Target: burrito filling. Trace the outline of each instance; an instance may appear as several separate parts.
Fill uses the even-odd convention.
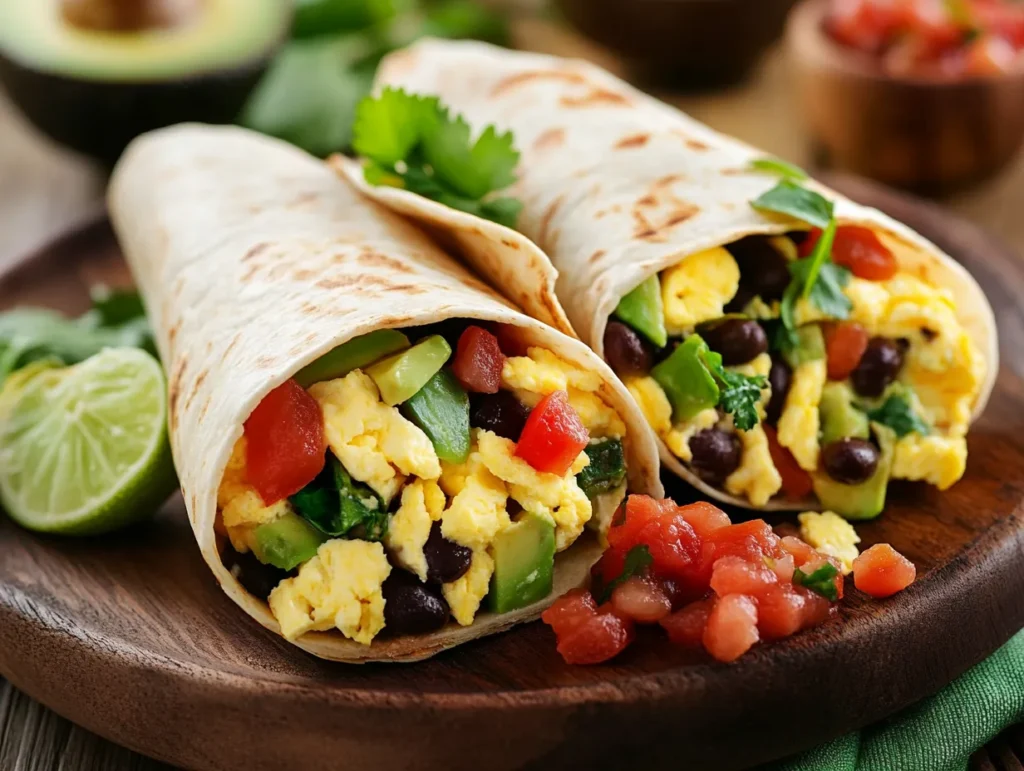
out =
[[[754,236],[691,255],[649,279],[622,298],[603,336],[605,357],[626,384],[665,446],[707,483],[761,507],[777,496],[796,499],[815,495],[820,506],[852,519],[875,517],[882,511],[889,479],[923,480],[944,491],[964,474],[967,452],[965,437],[987,365],[959,320],[951,293],[917,274],[900,270],[893,253],[873,230],[853,224],[836,227],[830,258],[824,262],[811,298],[792,291],[794,282],[822,235],[819,229],[795,231],[783,236]]]
[[[222,558],[245,588],[267,602],[285,637],[293,640],[307,632],[336,629],[352,640],[368,645],[384,629],[389,636],[437,631],[451,620],[469,626],[481,609],[503,614],[541,601],[552,592],[555,554],[571,547],[588,524],[606,527],[626,494],[625,424],[604,397],[601,375],[582,369],[543,347],[525,345],[510,326],[451,321],[427,327],[371,332],[339,346],[267,395],[247,420],[227,466],[218,494],[218,530],[223,536]]]

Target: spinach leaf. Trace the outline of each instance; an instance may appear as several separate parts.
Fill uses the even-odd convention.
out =
[[[382,500],[367,486],[354,480],[337,458],[331,453],[323,470],[313,481],[289,499],[298,514],[324,534],[335,537],[349,536],[371,541],[382,540],[387,528],[388,512]]]

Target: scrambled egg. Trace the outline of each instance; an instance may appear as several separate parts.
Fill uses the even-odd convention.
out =
[[[896,441],[891,474],[893,478],[913,480],[923,480],[934,485],[940,490],[948,489],[962,477],[966,469],[967,451],[965,438],[934,435],[922,436],[912,432]]]
[[[476,454],[490,472],[508,485],[509,495],[521,505],[524,510],[548,516],[555,522],[556,549],[560,551],[569,547],[579,536],[592,515],[592,503],[579,487],[575,477],[590,461],[585,452],[579,454],[568,472],[563,476],[538,471],[520,458],[515,457],[515,443],[488,431],[476,429],[474,433],[478,448]]]
[[[406,569],[418,576],[421,581],[427,581],[427,564],[423,549],[429,537],[433,522],[440,519],[446,504],[445,494],[435,481],[415,480],[403,489],[400,507],[391,517],[384,539],[384,543],[393,560]]]
[[[743,445],[740,466],[725,480],[725,490],[734,496],[744,496],[755,506],[763,506],[781,489],[782,480],[772,461],[767,438],[762,423],[760,422],[750,430],[737,432]]]
[[[505,483],[491,472],[482,457],[475,441],[474,446],[465,464],[446,464],[440,480],[441,487],[452,498],[450,508],[442,514],[442,533],[446,539],[474,549],[485,548],[494,538],[497,533],[509,526],[511,520],[506,508],[508,493]]]
[[[502,384],[507,388],[513,390],[520,401],[532,408],[545,396],[557,390],[567,391],[570,403],[591,435],[597,437],[622,438],[626,432],[624,423],[615,410],[605,403],[597,393],[604,383],[597,372],[580,369],[564,361],[550,350],[540,347],[529,347],[526,357],[511,357],[506,359],[502,374]]]
[[[455,581],[442,585],[442,591],[456,622],[463,626],[471,625],[482,601],[489,591],[490,580],[494,570],[494,562],[488,551],[481,549],[474,549],[469,570],[461,577]]]
[[[221,519],[233,548],[241,554],[252,550],[254,530],[261,525],[274,521],[290,511],[290,505],[286,499],[269,506],[265,505],[260,495],[246,480],[246,442],[244,434],[235,444],[218,491],[218,505],[221,510]]]
[[[322,407],[327,442],[330,448],[354,479],[366,483],[388,504],[401,487],[407,475],[414,475],[422,479],[437,479],[441,472],[439,460],[431,442],[424,432],[401,415],[397,408],[389,406],[382,401],[377,387],[369,376],[357,369],[342,378],[315,384],[308,391]]]
[[[665,392],[652,376],[630,378],[625,384],[644,415],[649,425],[675,455],[685,462],[689,462],[693,458],[688,443],[696,433],[716,425],[719,418],[717,410],[713,408],[706,409],[684,422],[672,425],[672,408]]]
[[[821,513],[807,512],[798,515],[801,538],[821,553],[834,557],[840,561],[844,573],[850,573],[853,568],[853,562],[859,555],[857,545],[861,540],[853,527],[848,521],[831,511],[826,511]]]
[[[817,468],[820,451],[819,440],[819,405],[827,374],[827,365],[824,358],[800,364],[793,373],[791,384],[777,427],[779,443],[790,450],[800,467],[811,472]]]
[[[740,271],[735,259],[724,247],[715,247],[686,257],[676,265],[661,272],[662,295],[666,327],[669,335],[677,335],[688,331],[701,322],[717,319],[723,315],[724,307],[735,295],[739,285]]]
[[[308,631],[324,631],[335,627],[348,638],[367,646],[384,626],[384,599],[381,586],[392,571],[381,544],[359,540],[336,539],[324,543],[313,558],[302,565],[297,576],[282,581],[270,594],[269,605],[286,638],[292,641]]]

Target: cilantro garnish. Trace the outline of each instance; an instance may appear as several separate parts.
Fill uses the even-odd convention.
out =
[[[824,229],[833,218],[833,203],[821,195],[800,185],[789,179],[783,179],[774,187],[750,203],[752,207],[763,212],[770,212],[787,215]]]
[[[930,431],[928,426],[914,411],[906,397],[900,394],[891,394],[879,408],[867,412],[869,420],[882,424],[892,429],[899,438],[913,432],[923,435],[928,435]]]
[[[488,126],[474,142],[469,125],[462,116],[452,116],[436,97],[410,94],[401,89],[385,88],[379,96],[365,98],[356,109],[353,148],[366,159],[365,178],[370,184],[399,187],[457,209],[512,227],[523,205],[510,197],[493,197],[493,193],[509,186],[515,181],[514,171],[519,159],[511,131],[499,134],[494,126]]]
[[[809,574],[803,572],[800,568],[796,568],[793,575],[793,583],[801,585],[833,602],[838,600],[838,592],[833,579],[838,575],[838,570],[832,563],[826,563]]]
[[[598,604],[602,604],[610,599],[612,594],[617,587],[623,584],[632,577],[640,575],[653,563],[653,558],[646,544],[640,544],[631,548],[625,556],[623,569],[621,574],[602,586],[595,586],[593,592]]]
[[[723,366],[721,354],[706,348],[701,354],[701,359],[706,368],[719,383],[720,387],[719,405],[724,412],[733,415],[734,425],[739,429],[745,431],[752,429],[761,419],[757,408],[761,397],[761,391],[768,386],[767,378],[762,375],[747,376],[740,373],[728,370]]]
[[[318,477],[288,499],[297,513],[325,535],[336,537],[355,536],[367,541],[380,541],[387,531],[388,517],[387,508],[379,497],[368,486],[354,480],[337,458],[331,456]]]
[[[808,176],[806,172],[797,166],[781,159],[774,157],[763,157],[751,161],[749,165],[751,169],[777,175],[783,179],[802,180],[807,179]]]

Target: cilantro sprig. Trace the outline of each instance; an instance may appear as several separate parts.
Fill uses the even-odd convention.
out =
[[[473,141],[469,124],[461,115],[453,116],[437,97],[411,94],[401,89],[386,88],[377,96],[366,97],[356,109],[353,148],[366,159],[364,175],[369,184],[399,187],[449,206],[513,228],[523,205],[517,199],[494,195],[516,181],[514,171],[520,158],[511,132],[500,133],[491,124]]]
[[[834,602],[839,599],[834,579],[838,574],[838,570],[832,563],[826,563],[809,574],[805,573],[800,568],[796,568],[793,575],[793,583],[798,584]]]
[[[799,167],[791,163],[775,157],[766,156],[752,160],[749,165],[752,170],[763,172],[776,175],[784,179],[803,180],[808,178],[807,173]]]
[[[721,354],[706,348],[701,354],[701,361],[719,384],[720,390],[719,405],[724,412],[733,415],[734,425],[739,429],[745,431],[752,429],[761,419],[757,408],[760,401],[762,390],[768,386],[767,378],[762,375],[747,376],[740,373],[728,370],[723,366]]]
[[[834,211],[833,203],[818,193],[808,189],[790,179],[782,179],[778,184],[751,202],[751,206],[759,211],[786,215],[824,229],[832,219]]]
[[[929,427],[914,411],[909,401],[904,395],[896,393],[889,396],[880,407],[867,412],[869,420],[882,424],[892,429],[899,438],[911,433],[915,432],[924,436],[930,433]]]
[[[635,576],[642,575],[654,561],[647,544],[640,544],[631,548],[626,554],[622,571],[620,575],[608,582],[592,587],[594,596],[598,604],[602,604],[610,599],[612,594],[616,588]]]

